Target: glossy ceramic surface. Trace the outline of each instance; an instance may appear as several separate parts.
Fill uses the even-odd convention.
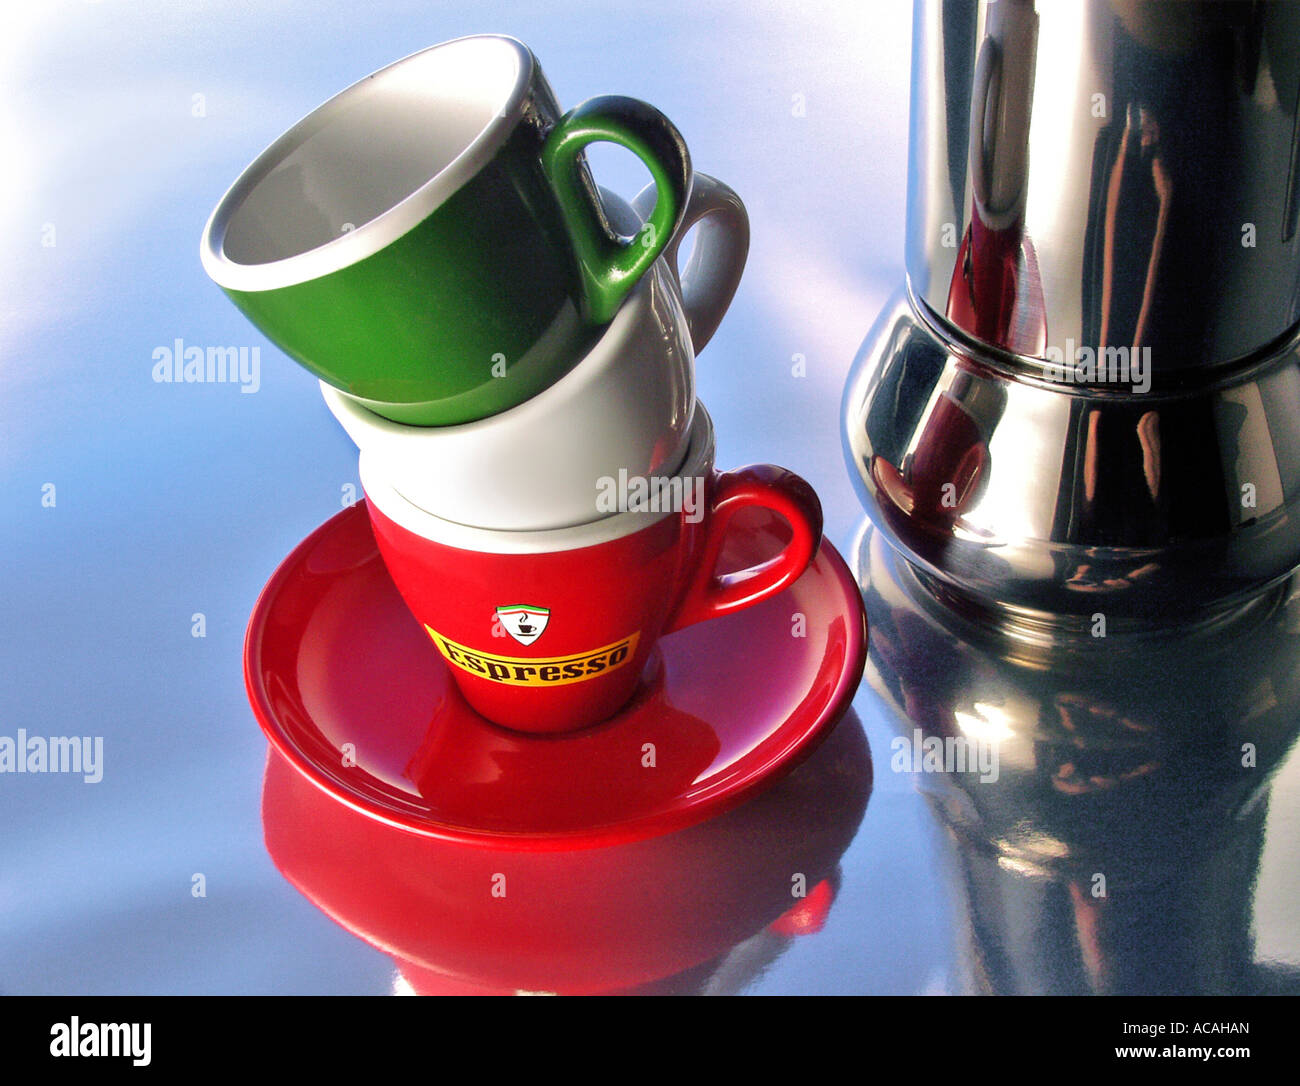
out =
[[[331,412],[385,479],[408,501],[440,518],[489,529],[531,532],[580,524],[602,515],[596,506],[602,480],[674,474],[683,462],[695,413],[695,359],[721,321],[739,283],[748,248],[748,220],[741,201],[725,184],[697,174],[682,225],[660,261],[644,276],[584,358],[558,381],[514,408],[487,419],[456,426],[417,427],[391,422],[323,382],[320,389]],[[617,196],[608,192],[601,197],[619,229],[635,234],[641,219]],[[695,253],[679,276],[676,253],[683,234],[698,225]],[[640,205],[654,200],[652,191],[637,200]]]
[[[200,248],[206,270],[242,311],[285,351],[319,376],[393,418],[416,424],[455,424],[490,415],[524,401],[568,370],[677,230],[690,191],[691,167],[685,145],[671,122],[645,103],[613,96],[592,100],[563,116],[533,54],[516,39],[487,35],[445,42],[392,64],[331,99],[280,138],[243,173],[211,214]],[[658,193],[644,232],[631,239],[612,233],[587,172],[583,148],[599,140],[631,149],[649,169]]]
[[[615,514],[576,529],[537,533],[494,533],[468,529],[414,510],[363,463],[362,477],[376,543],[399,592],[448,663],[457,686],[476,710],[495,723],[528,732],[549,733],[568,731],[604,720],[633,697],[639,675],[662,633],[722,617],[775,597],[797,581],[815,557],[821,540],[822,512],[814,490],[797,475],[771,465],[753,465],[730,472],[712,471],[713,434],[708,416],[701,410],[686,471],[662,484],[662,507]],[[722,564],[721,555],[735,549],[737,533],[754,534],[745,518],[772,515],[783,528],[762,535],[751,563]],[[607,538],[588,543],[594,531]]]
[[[866,639],[859,594],[847,569],[830,544],[789,592],[727,617],[680,631],[661,641],[628,708],[604,724],[569,735],[541,739],[491,726],[465,704],[428,636],[410,616],[380,557],[363,507],[340,512],[302,543],[271,578],[249,623],[244,661],[249,694],[259,721],[275,748],[320,789],[370,817],[438,839],[511,849],[555,849],[616,843],[681,828],[732,806],[805,756],[846,709],[860,679]],[[724,562],[753,560],[754,537],[736,537]],[[806,638],[791,637],[791,612],[805,615]]]

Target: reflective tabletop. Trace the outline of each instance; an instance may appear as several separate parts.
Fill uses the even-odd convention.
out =
[[[0,779],[0,991],[8,994],[540,992],[821,993],[1300,992],[1300,588],[1292,581],[1213,623],[1052,646],[1004,636],[937,599],[868,526],[841,453],[840,400],[859,343],[903,280],[911,15],[908,4],[663,2],[652,10],[574,0],[556,5],[382,3],[361,11],[294,2],[253,8],[76,1],[11,15],[0,45],[0,126],[9,154],[0,204],[4,317],[0,324],[0,547],[5,575],[0,606],[0,751],[26,751]],[[510,910],[491,913],[456,887],[490,883],[502,858],[391,830],[329,800],[269,751],[246,698],[241,666],[244,628],[264,583],[300,540],[360,496],[356,450],[323,405],[316,380],[270,345],[203,274],[197,244],[207,214],[246,163],[310,109],[371,70],[432,43],[483,30],[513,34],[532,46],[563,104],[614,92],[652,101],[679,126],[698,169],[728,182],[749,207],[753,244],[731,311],[698,361],[697,390],[716,423],[719,466],[771,461],[807,477],[823,500],[826,534],[860,583],[870,628],[867,668],[851,709],[811,757],[742,805],[686,830],[613,847],[513,856]],[[178,383],[155,380],[158,360],[192,345],[242,348],[250,362],[237,381]],[[631,156],[597,147],[590,156],[598,181],[630,198],[646,180]]]

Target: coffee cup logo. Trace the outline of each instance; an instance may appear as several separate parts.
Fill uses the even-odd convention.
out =
[[[513,605],[496,608],[495,616],[502,626],[515,640],[524,645],[530,645],[542,635],[549,620],[549,609],[524,605]]]

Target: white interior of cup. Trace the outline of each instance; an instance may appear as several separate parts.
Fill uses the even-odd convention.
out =
[[[503,36],[475,36],[435,46],[390,65],[330,99],[273,144],[244,172],[217,206],[205,232],[202,254],[207,272],[223,287],[246,290],[272,289],[335,271],[383,247],[413,227],[476,173],[506,138],[532,74],[532,57],[521,43]]]

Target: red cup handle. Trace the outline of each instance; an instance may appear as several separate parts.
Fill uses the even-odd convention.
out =
[[[665,632],[744,609],[781,592],[799,578],[813,561],[821,542],[823,520],[820,502],[813,488],[798,475],[772,464],[748,466],[715,476],[712,501],[699,563],[679,606]],[[750,505],[768,509],[784,518],[792,529],[792,538],[777,556],[740,571],[718,575],[715,570],[734,514]]]

